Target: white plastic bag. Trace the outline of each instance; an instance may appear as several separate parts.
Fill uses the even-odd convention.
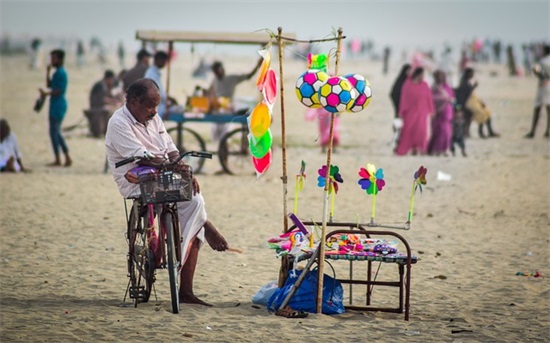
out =
[[[252,302],[256,304],[263,305],[267,305],[268,301],[278,288],[278,283],[275,279],[262,286],[260,290],[252,297]]]

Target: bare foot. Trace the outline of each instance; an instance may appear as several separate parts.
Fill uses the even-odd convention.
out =
[[[64,166],[66,167],[70,167],[72,164],[72,159],[68,156],[66,156],[66,160]]]
[[[227,241],[225,239],[219,232],[211,222],[207,220],[204,226],[205,230],[205,238],[206,240],[213,250],[220,251],[225,251],[228,247]]]
[[[182,295],[184,294],[179,294],[179,302],[181,303],[196,304],[205,306],[210,307],[214,306],[213,305],[205,302],[196,297],[196,296],[192,294],[188,295],[190,294]]]
[[[45,166],[52,167],[57,167],[61,166],[61,163],[59,161],[55,161],[55,162],[50,163]]]

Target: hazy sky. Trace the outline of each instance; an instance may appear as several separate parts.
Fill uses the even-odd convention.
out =
[[[346,36],[373,39],[377,46],[385,45],[415,47],[439,46],[446,41],[455,44],[474,37],[487,38],[499,38],[506,42],[516,43],[534,40],[550,40],[550,1],[379,1],[333,2],[313,1],[304,2],[284,1],[271,2],[265,1],[244,2],[226,1],[108,1],[46,1],[0,0],[0,22],[2,33],[14,36],[24,34],[43,37],[47,35],[65,36],[71,38],[80,37],[86,40],[95,35],[110,45],[121,40],[128,44],[137,46],[135,31],[139,29],[155,29],[217,31],[239,31],[250,32],[267,28],[276,31],[279,25],[284,31],[297,33],[298,38],[306,39],[323,37],[331,33],[333,27],[342,27]]]

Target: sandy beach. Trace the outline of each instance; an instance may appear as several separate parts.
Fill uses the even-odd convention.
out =
[[[182,305],[181,314],[171,314],[167,271],[157,271],[156,297],[136,308],[130,302],[122,303],[127,283],[124,203],[110,174],[103,174],[104,140],[87,137],[87,125],[66,133],[74,164],[69,168],[45,167],[53,159],[47,129],[47,108],[37,115],[31,108],[44,80],[44,70],[30,70],[25,57],[1,57],[0,116],[7,118],[20,143],[24,162],[32,174],[0,174],[1,233],[0,252],[0,342],[98,342],[121,341],[186,342],[368,342],[550,342],[550,141],[542,137],[547,115],[543,115],[535,139],[523,139],[530,127],[536,83],[535,77],[509,78],[503,65],[476,65],[479,95],[493,111],[493,123],[501,138],[478,139],[476,125],[471,126],[472,137],[466,141],[468,157],[392,156],[390,144],[393,112],[388,93],[401,65],[393,61],[388,75],[383,75],[380,62],[344,59],[339,73],[359,73],[369,77],[374,93],[371,105],[362,113],[341,115],[341,145],[331,161],[340,167],[344,182],[336,198],[335,221],[369,222],[371,201],[357,185],[359,168],[371,163],[384,170],[386,186],[377,198],[377,219],[382,222],[405,222],[413,173],[423,164],[428,170],[428,185],[416,198],[412,230],[398,232],[408,240],[414,254],[421,259],[412,269],[410,321],[406,322],[401,314],[351,311],[335,316],[311,314],[306,319],[288,319],[270,314],[265,307],[252,306],[251,297],[266,283],[277,278],[280,262],[265,241],[282,232],[283,210],[280,98],[274,110],[274,161],[269,171],[258,180],[254,175],[216,175],[220,167],[217,159],[206,162],[204,173],[198,176],[210,217],[233,247],[244,250],[243,254],[215,252],[206,245],[201,250],[195,282],[195,294],[215,306]],[[305,70],[305,63],[287,58],[284,63],[289,177],[288,207],[293,208],[294,178],[303,159],[307,164],[307,179],[299,200],[299,218],[321,220],[323,192],[316,184],[317,169],[327,162],[317,143],[317,123],[304,121],[305,108],[297,101],[293,89],[297,76]],[[89,63],[79,70],[70,54],[66,64],[70,80],[68,94],[69,110],[63,126],[75,124],[84,118],[82,111],[88,106],[88,90],[107,68],[118,69],[113,56],[105,66]],[[190,57],[182,53],[173,64],[172,95],[183,102],[198,81],[190,79]],[[223,59],[228,73],[249,71],[257,56]],[[395,304],[396,293],[375,288],[373,299],[381,304]],[[243,96],[259,96],[253,82],[241,85],[236,91]],[[383,264],[379,277],[390,278],[396,274],[394,264]],[[210,124],[192,124],[199,131],[209,138]],[[347,264],[334,262],[337,272],[345,272]],[[515,275],[540,271],[541,278]],[[451,176],[451,180],[437,180],[438,171]]]

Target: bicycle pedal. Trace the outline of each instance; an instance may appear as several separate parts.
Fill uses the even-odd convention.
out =
[[[142,299],[142,300],[146,298],[146,294],[145,287],[143,286],[131,286],[128,288],[129,292],[129,297],[132,299]]]

